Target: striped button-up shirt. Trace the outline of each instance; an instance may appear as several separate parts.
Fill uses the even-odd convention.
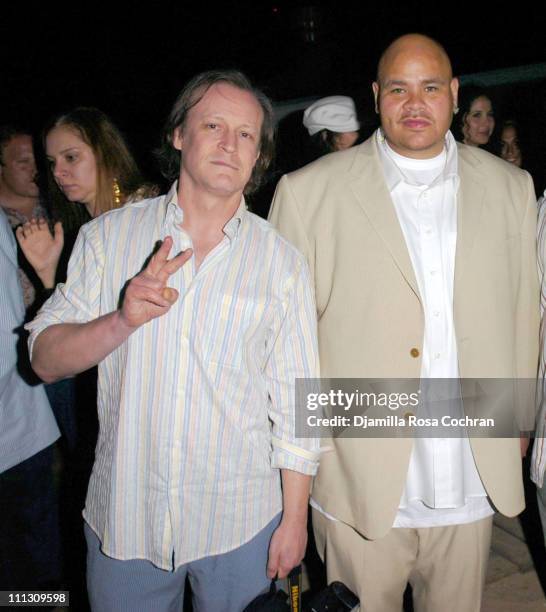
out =
[[[0,473],[5,471],[31,457],[54,442],[59,436],[59,431],[45,392],[43,385],[30,385],[19,374],[17,345],[19,338],[18,331],[24,320],[25,314],[22,291],[17,274],[18,267],[16,243],[5,213],[0,209]]]
[[[253,538],[281,509],[280,468],[312,475],[317,469],[318,441],[295,437],[295,378],[318,375],[315,308],[305,259],[264,221],[246,210],[243,199],[236,213],[224,228],[224,237],[196,270],[194,257],[169,278],[168,285],[177,289],[181,296],[165,315],[144,324],[99,364],[98,403],[100,434],[83,517],[101,540],[103,553],[118,559],[146,559],[162,569],[172,569],[196,559],[233,550]],[[48,326],[62,322],[86,322],[117,309],[125,282],[140,272],[157,242],[170,235],[175,243],[170,256],[192,246],[190,237],[181,227],[183,212],[177,202],[176,183],[167,195],[128,205],[105,214],[82,227],[72,254],[66,283],[58,288],[29,327],[31,331],[30,349],[37,335]]]
[[[538,381],[538,396],[540,400],[539,411],[537,422],[536,437],[534,443],[531,464],[531,479],[541,488],[544,484],[544,475],[546,468],[546,320],[544,314],[546,310],[546,191],[538,202],[537,245],[538,271],[541,290],[540,299],[541,318],[540,331],[540,347]]]

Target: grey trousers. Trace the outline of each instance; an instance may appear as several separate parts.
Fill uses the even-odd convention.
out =
[[[185,580],[189,578],[193,596],[193,608],[195,612],[241,612],[254,597],[269,589],[270,582],[266,574],[269,544],[271,537],[281,518],[280,513],[249,542],[230,552],[200,559],[178,567],[174,572],[162,570],[145,560],[119,560],[106,556],[100,549],[100,539],[86,523],[84,527],[88,547],[87,560],[87,585],[92,612],[182,612]]]

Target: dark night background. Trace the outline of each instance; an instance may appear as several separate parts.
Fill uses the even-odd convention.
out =
[[[158,176],[149,151],[157,145],[161,126],[174,99],[185,81],[200,70],[217,67],[240,67],[276,101],[308,96],[346,94],[354,96],[364,121],[371,129],[377,120],[372,112],[370,86],[379,54],[394,37],[413,30],[434,36],[446,47],[458,75],[546,61],[546,46],[540,2],[514,4],[510,9],[490,8],[483,4],[376,1],[374,6],[358,3],[357,9],[344,2],[256,1],[252,3],[228,1],[221,3],[171,1],[151,2],[141,4],[113,2],[105,6],[87,2],[3,2],[0,25],[0,122],[20,121],[39,131],[49,116],[77,105],[95,105],[109,114],[126,135],[145,172],[151,179]],[[513,114],[537,118],[536,140],[546,142],[546,91],[543,83],[517,87],[505,97]],[[546,160],[545,152],[537,144],[537,154]]]
[[[95,106],[108,113],[125,134],[147,179],[161,181],[151,151],[158,145],[161,128],[174,99],[188,78],[205,69],[235,67],[244,70],[275,102],[296,98],[340,94],[352,95],[359,109],[365,135],[376,125],[370,86],[381,51],[397,36],[414,30],[430,35],[442,42],[451,58],[455,75],[470,75],[479,72],[546,62],[546,39],[543,12],[544,1],[514,3],[504,10],[498,2],[491,8],[482,2],[397,2],[382,0],[350,8],[350,2],[321,1],[238,2],[227,0],[218,5],[209,2],[149,1],[141,4],[110,1],[106,5],[95,2],[30,2],[26,0],[4,0],[0,13],[0,123],[18,123],[30,126],[38,134],[49,117],[78,105]],[[530,134],[529,148],[524,150],[524,164],[532,173],[540,194],[546,185],[546,78],[537,81],[498,86],[498,115],[518,118]],[[281,135],[279,149],[285,170],[290,169],[290,155],[298,152],[295,137],[305,137],[299,114]],[[541,547],[537,516],[531,522],[527,519],[528,540]],[[274,179],[259,204],[253,203],[257,211],[265,215]],[[540,550],[541,578],[546,589],[544,553]],[[82,560],[73,571],[83,568]]]

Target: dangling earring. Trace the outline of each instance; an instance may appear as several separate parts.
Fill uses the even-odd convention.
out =
[[[459,108],[456,104],[453,109],[453,114],[455,115],[459,112]]]
[[[113,181],[113,195],[115,206],[115,207],[119,207],[121,204],[121,191],[119,185],[119,184],[116,178],[114,178]]]

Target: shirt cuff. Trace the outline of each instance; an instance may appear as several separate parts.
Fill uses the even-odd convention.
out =
[[[39,334],[54,323],[36,323],[36,319],[26,324],[24,327],[29,333],[28,344],[29,359],[32,359],[34,343]]]
[[[273,450],[271,463],[273,468],[288,469],[307,475],[315,476],[318,468],[318,458],[321,451],[316,451],[299,447],[278,438],[272,438]]]

